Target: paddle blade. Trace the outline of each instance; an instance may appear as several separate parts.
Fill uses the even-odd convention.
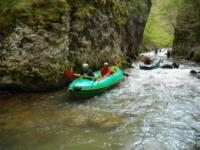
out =
[[[64,76],[71,79],[75,76],[74,75],[72,71],[66,71],[65,69],[64,74]]]

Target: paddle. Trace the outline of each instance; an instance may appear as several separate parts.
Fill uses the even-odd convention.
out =
[[[97,79],[97,77],[88,76],[86,75],[82,75],[74,73],[71,71],[69,71],[65,70],[64,73],[65,77],[70,78],[68,79],[73,79],[75,77],[81,77],[93,79]]]
[[[123,72],[123,75],[128,77],[129,76],[131,75],[125,72]]]

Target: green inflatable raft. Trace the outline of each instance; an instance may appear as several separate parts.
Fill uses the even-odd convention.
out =
[[[111,88],[115,85],[119,83],[123,78],[123,71],[119,68],[115,66],[110,68],[112,69],[114,73],[113,73],[107,77],[100,80],[93,79],[89,79],[81,77],[73,81],[69,86],[67,90],[67,92],[70,96],[77,97],[91,97],[102,93]],[[98,72],[94,72],[94,74],[96,78],[100,77],[100,71],[96,71]]]
[[[157,59],[156,61],[155,59],[153,63],[149,65],[145,65],[145,64],[140,65],[140,69],[149,70],[157,68],[160,66],[160,59]]]

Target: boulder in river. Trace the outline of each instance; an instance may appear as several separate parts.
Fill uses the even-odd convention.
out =
[[[104,128],[102,129],[110,128],[114,128],[118,126],[123,123],[124,119],[120,116],[116,116],[112,114],[108,113],[104,113],[93,117],[89,120],[89,125],[91,125],[95,127]]]
[[[173,64],[165,64],[160,67],[163,68],[169,68],[167,69],[179,68],[179,64],[175,63],[171,63]]]

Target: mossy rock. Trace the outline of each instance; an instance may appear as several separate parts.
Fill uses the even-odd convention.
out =
[[[120,125],[123,121],[124,120],[120,117],[118,116],[114,116],[110,118],[107,118],[107,120],[103,122],[100,126],[102,128],[114,128]]]
[[[8,130],[15,129],[17,125],[15,123],[11,122],[7,122],[3,125],[3,129]]]
[[[88,121],[89,120],[82,115],[80,114],[78,115],[74,117],[73,117],[71,121],[72,121],[73,125],[78,126],[85,127],[87,125]]]
[[[31,26],[34,26],[46,24],[45,22],[58,22],[60,19],[60,17],[70,10],[70,6],[68,5],[67,1],[63,0],[28,0],[26,1],[22,0],[16,1],[18,0],[13,0],[9,3],[8,4],[7,0],[2,0],[2,2],[0,2],[0,27],[2,30],[0,31],[3,35],[7,35],[15,25],[17,21],[18,22],[22,22]]]
[[[129,124],[128,123],[127,128],[132,128],[130,129],[134,128],[138,128],[140,126],[140,122],[134,122]]]
[[[195,53],[192,49],[192,52],[191,50],[185,58],[186,60],[190,60],[193,59]]]
[[[121,123],[122,125],[123,119],[121,116],[116,116],[112,114],[108,113],[104,113],[106,114],[102,114],[94,117],[89,120],[89,125],[96,127],[105,129],[108,128],[114,128],[120,125]]]
[[[200,62],[200,49],[198,49],[195,53],[192,59],[194,61]]]

